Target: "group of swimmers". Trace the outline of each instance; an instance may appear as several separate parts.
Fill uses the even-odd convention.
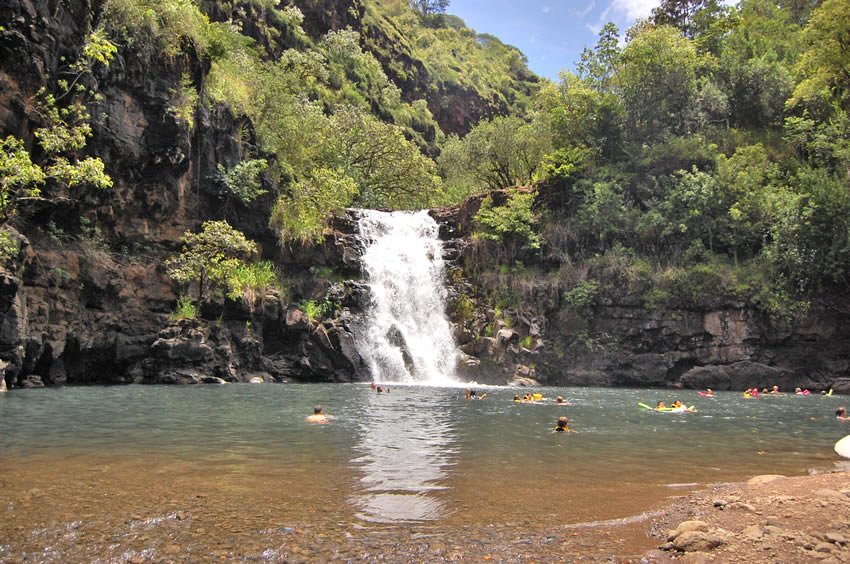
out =
[[[685,404],[677,399],[668,407],[663,401],[658,401],[655,410],[659,411],[666,410],[675,410],[688,408]]]
[[[759,392],[758,388],[749,388],[744,391],[744,398],[757,398],[761,395],[781,395],[782,393],[777,385],[775,385],[770,389],[764,388]],[[811,395],[810,390],[797,387],[794,392],[795,395],[802,396],[806,396]],[[705,393],[700,394],[707,397],[714,397],[709,388]],[[821,395],[830,395],[832,392],[821,391]]]
[[[513,399],[514,403],[536,403],[541,402],[545,400],[543,394],[539,393],[527,393],[522,396],[515,394]],[[559,405],[571,405],[561,396],[557,396],[555,399],[555,403]]]

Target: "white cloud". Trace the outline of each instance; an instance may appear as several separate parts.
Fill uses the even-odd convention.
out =
[[[586,23],[585,26],[593,35],[598,35],[602,28],[602,25],[596,25],[588,23]]]
[[[581,19],[585,18],[594,8],[597,0],[591,0],[591,2],[581,10],[571,12]]]
[[[660,4],[660,0],[613,0],[600,17],[600,20],[607,20],[612,12],[620,15],[624,15],[631,20],[648,17],[652,9],[656,7]]]

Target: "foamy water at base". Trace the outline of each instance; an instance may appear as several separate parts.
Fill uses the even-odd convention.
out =
[[[387,556],[394,559],[477,558],[490,554],[497,558],[631,555],[658,544],[645,536],[646,513],[697,487],[768,473],[798,475],[812,468],[827,470],[840,464],[831,444],[850,432],[850,425],[834,421],[833,412],[847,398],[787,395],[745,401],[738,393],[722,393],[714,400],[698,398],[695,393],[663,390],[543,389],[545,396],[563,395],[573,405],[517,404],[510,400],[519,390],[490,387],[486,401],[465,401],[462,389],[392,386],[390,394],[375,394],[368,385],[231,385],[196,387],[95,387],[13,391],[0,397],[0,463],[5,470],[0,478],[0,560],[33,559],[46,561],[180,559],[330,560]],[[636,404],[677,399],[696,405],[699,412],[682,416],[640,410]],[[329,425],[310,425],[303,420],[317,403],[335,416]],[[568,415],[577,433],[551,434],[560,415]]]

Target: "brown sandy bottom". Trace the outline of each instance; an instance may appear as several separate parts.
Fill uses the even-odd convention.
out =
[[[281,472],[259,464],[225,464],[217,468],[179,459],[150,457],[128,460],[126,456],[62,456],[48,455],[0,458],[5,471],[0,481],[0,562],[55,562],[290,561],[483,561],[636,560],[659,543],[648,535],[651,512],[631,518],[573,524],[568,512],[558,513],[547,496],[521,488],[506,493],[492,506],[476,492],[473,479],[441,494],[454,509],[438,521],[412,524],[371,523],[358,518],[356,475],[346,475],[339,466],[307,465]],[[620,510],[601,500],[593,511],[602,516],[645,505],[636,496]],[[504,500],[514,497],[513,506]]]

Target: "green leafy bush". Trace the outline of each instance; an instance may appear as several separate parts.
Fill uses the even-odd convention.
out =
[[[252,312],[257,301],[262,301],[268,289],[278,285],[278,275],[273,264],[267,260],[255,263],[238,265],[232,272],[228,278],[227,283],[228,291],[227,296],[233,300],[242,300],[248,309]]]
[[[485,239],[505,243],[510,240],[518,242],[521,247],[532,249],[539,249],[541,242],[539,235],[535,232],[534,227],[538,220],[537,214],[533,211],[535,192],[512,190],[504,205],[498,206],[494,205],[492,197],[488,196],[484,199],[478,212],[475,216],[475,220],[481,227],[480,236]]]
[[[194,319],[197,317],[198,309],[191,299],[185,296],[180,296],[177,301],[176,309],[170,314],[169,318],[172,322],[184,319]]]
[[[216,178],[227,196],[234,197],[244,204],[248,204],[269,191],[263,189],[260,180],[260,176],[268,167],[268,162],[264,159],[251,159],[241,161],[228,170],[221,162],[217,166]]]
[[[569,290],[565,292],[563,298],[564,302],[570,309],[583,316],[587,317],[592,313],[592,309],[596,302],[600,294],[600,285],[598,281],[594,280],[584,280]]]
[[[166,261],[167,273],[177,282],[187,284],[198,283],[198,300],[203,302],[208,286],[213,289],[225,287],[238,268],[245,266],[244,260],[257,252],[256,244],[249,240],[240,232],[232,227],[225,221],[209,221],[204,223],[200,233],[187,232],[181,237],[182,251]]]

